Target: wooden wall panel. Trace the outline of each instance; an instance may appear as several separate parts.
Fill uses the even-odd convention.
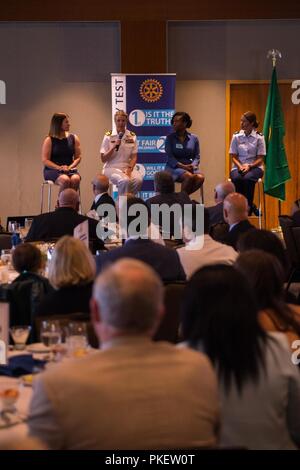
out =
[[[124,73],[166,73],[167,60],[166,53],[167,49],[166,44],[167,24],[163,21],[142,21],[138,22],[126,21],[121,21],[121,71]]]
[[[11,0],[7,2],[1,1],[0,21],[145,21],[192,20],[190,21],[203,20],[238,19],[261,19],[284,18],[289,19],[300,18],[300,2],[296,0],[285,0],[285,2],[274,2],[274,0],[265,0],[259,4],[255,2],[249,3],[233,0],[226,2],[222,0],[215,0],[211,2],[204,0],[188,0],[184,2],[180,0],[153,0],[149,2],[144,2],[140,0],[131,0],[127,2],[116,0],[109,2],[102,0],[77,0],[55,3],[51,0]]]
[[[294,200],[300,197],[299,186],[300,181],[299,166],[300,113],[299,106],[294,105],[291,100],[292,91],[290,82],[288,83],[280,83],[279,86],[281,96],[285,122],[286,133],[284,142],[290,170],[292,178],[286,185],[286,201],[281,203],[279,208],[279,204],[277,199],[266,196],[266,228],[278,227],[278,217],[280,208],[281,214],[289,214]],[[230,121],[228,124],[228,139],[231,134],[240,128],[240,118],[242,113],[248,110],[255,112],[260,123],[258,131],[262,131],[269,86],[269,83],[232,83],[230,86]],[[226,158],[229,159],[228,153]]]

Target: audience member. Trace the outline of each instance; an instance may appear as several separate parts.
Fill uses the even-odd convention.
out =
[[[300,339],[300,306],[293,305],[289,305],[285,302],[284,295],[284,272],[282,266],[276,257],[271,254],[258,250],[253,249],[245,252],[240,255],[236,262],[237,269],[243,273],[247,278],[254,292],[259,310],[259,320],[262,327],[268,331],[279,331],[286,334],[291,346],[294,340]]]
[[[160,227],[160,230],[164,239],[172,239],[174,236],[174,232],[176,225],[181,229],[184,221],[184,205],[194,206],[186,192],[175,192],[175,184],[171,173],[167,171],[161,171],[156,173],[155,172],[154,180],[155,190],[157,194],[153,197],[148,199],[146,202],[150,210],[155,205],[160,206],[165,203],[170,209],[175,204],[179,205],[180,211],[179,215],[173,212],[170,212],[170,224],[168,232],[163,231],[162,215],[160,212],[159,220],[151,222]],[[182,215],[182,221],[179,220]],[[182,238],[180,238],[181,242]]]
[[[233,192],[229,194],[224,200],[224,217],[225,221],[229,224],[229,231],[224,240],[225,243],[232,246],[236,249],[238,240],[241,234],[255,228],[248,220],[248,203],[246,197],[241,194]]]
[[[217,265],[204,267],[193,275],[187,286],[183,310],[183,333],[188,345],[207,354],[214,365],[218,374],[222,409],[221,446],[240,446],[252,449],[296,449],[300,442],[300,377],[298,368],[292,363],[290,351],[286,337],[281,333],[266,333],[259,324],[255,299],[246,278],[231,266]]]
[[[93,256],[81,240],[68,236],[64,236],[56,244],[49,266],[49,280],[54,290],[44,297],[38,308],[37,313],[38,316],[65,315],[76,313],[86,314],[87,320],[89,317],[89,304],[92,293],[92,288],[95,275],[95,262]]]
[[[183,247],[177,249],[181,263],[188,279],[197,270],[204,265],[220,263],[225,264],[233,264],[237,256],[236,251],[231,247],[218,242],[212,239],[208,233],[209,231],[209,214],[208,209],[204,209],[204,228],[203,247],[200,241],[200,236],[196,237],[199,245],[198,249],[191,249],[191,245],[195,244],[195,239],[188,243]]]
[[[41,439],[52,449],[158,449],[208,447],[216,445],[219,416],[216,379],[210,363],[203,354],[186,349],[179,349],[168,343],[151,341],[152,336],[160,321],[163,311],[163,286],[154,271],[146,265],[136,260],[122,260],[110,267],[96,279],[91,305],[93,325],[102,345],[102,350],[76,360],[70,361],[49,369],[35,381],[29,421],[30,434]]]
[[[69,188],[62,191],[59,195],[59,206],[55,211],[38,215],[34,218],[28,234],[25,241],[49,241],[57,239],[65,235],[73,235],[74,228],[86,220],[88,221],[89,229],[89,238],[91,243],[92,251],[104,249],[104,242],[98,238],[96,233],[97,221],[82,215],[78,214],[79,204],[79,198],[78,193],[73,189]]]
[[[91,209],[97,211],[97,208],[103,204],[108,204],[114,207],[115,209],[115,203],[112,197],[108,194],[109,186],[109,180],[106,176],[102,174],[98,174],[92,181],[94,197],[94,200],[92,204]]]
[[[43,266],[41,252],[37,247],[29,243],[25,243],[16,246],[12,255],[12,263],[14,268],[20,275],[9,285],[10,317],[10,326],[23,325],[32,325],[32,330],[29,340],[36,341],[35,323],[35,319],[39,304],[43,299],[51,290],[50,284],[46,278],[40,274]]]
[[[279,237],[272,232],[268,230],[260,230],[256,229],[254,230],[250,230],[246,232],[240,237],[238,241],[237,246],[238,251],[242,253],[249,250],[256,249],[269,253],[273,255],[277,258],[281,265],[285,275],[286,276],[288,272],[288,262],[285,249],[283,244]]]
[[[214,192],[215,205],[207,208],[209,213],[210,221],[211,226],[216,224],[225,222],[224,218],[223,209],[223,202],[226,196],[231,193],[235,192],[234,184],[230,181],[226,181],[221,183],[220,183],[215,187]]]
[[[100,272],[105,266],[122,258],[134,258],[144,262],[151,266],[159,275],[163,281],[185,280],[186,276],[180,262],[178,254],[175,250],[166,247],[154,242],[149,237],[148,228],[150,224],[149,210],[146,204],[142,199],[134,197],[127,198],[127,210],[124,206],[124,211],[126,212],[127,224],[124,228],[128,229],[131,224],[135,224],[139,217],[130,215],[131,209],[135,210],[134,206],[137,205],[144,210],[147,219],[144,224],[136,224],[140,225],[139,236],[130,236],[129,233],[123,246],[104,253],[100,253],[96,258],[97,272]]]
[[[300,199],[296,199],[298,200],[295,200],[291,209],[291,216],[293,216],[296,212],[300,211]]]

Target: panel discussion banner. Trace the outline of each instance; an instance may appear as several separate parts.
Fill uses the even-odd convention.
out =
[[[165,148],[165,140],[167,135],[172,131],[171,120],[174,113],[175,103],[175,92],[176,74],[111,74],[112,98],[112,118],[117,110],[123,110],[128,114],[129,118],[127,127],[137,135],[138,147],[138,165],[139,169],[144,175],[144,181],[140,195],[144,200],[154,195],[154,184],[153,179],[156,172],[164,169],[166,161]]]

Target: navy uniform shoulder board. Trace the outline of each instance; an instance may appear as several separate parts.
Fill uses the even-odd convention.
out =
[[[108,131],[104,134],[107,136],[111,136],[112,135],[112,131],[110,131],[112,130]]]

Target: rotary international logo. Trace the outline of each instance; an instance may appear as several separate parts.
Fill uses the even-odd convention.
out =
[[[158,101],[161,97],[163,92],[163,88],[161,83],[158,80],[154,79],[147,79],[141,84],[140,89],[140,95],[144,101],[149,102],[154,102]]]

